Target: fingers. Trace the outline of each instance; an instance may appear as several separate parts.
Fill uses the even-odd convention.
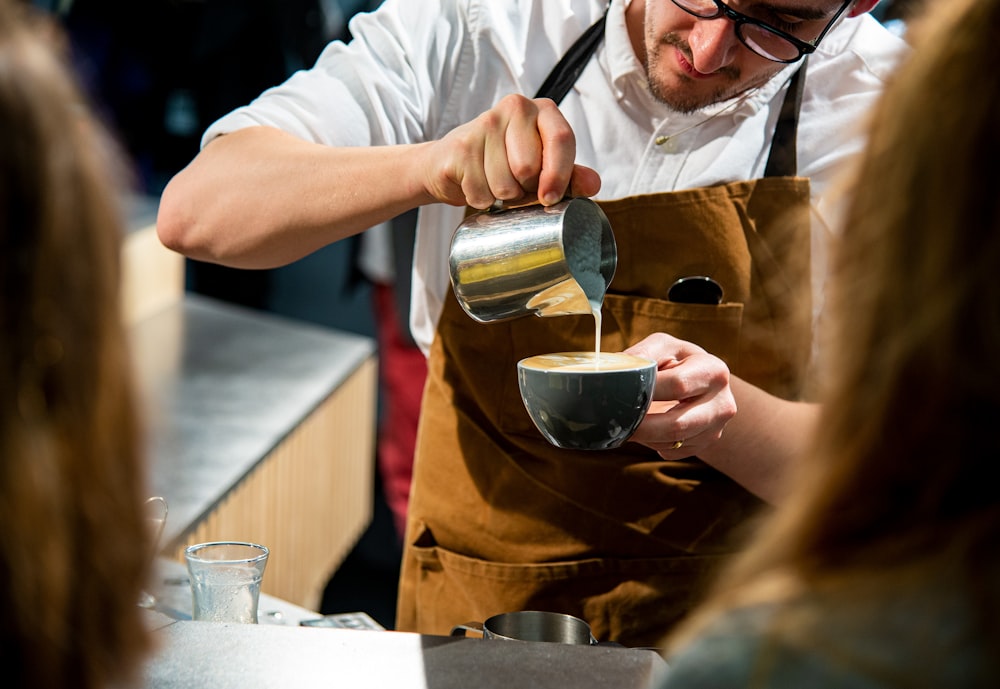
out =
[[[653,406],[630,440],[654,449],[663,459],[678,459],[695,456],[721,438],[726,425],[735,414],[736,408],[730,397],[724,394],[720,397],[708,396],[686,400],[661,411]]]
[[[576,154],[575,135],[552,100],[548,99],[539,99],[534,102],[538,108],[537,129],[541,147],[541,169],[539,173],[536,187],[538,198],[544,205],[552,205],[559,202],[566,195],[574,169]]]
[[[576,150],[574,133],[554,102],[549,99],[531,99],[512,94],[474,120],[455,129],[437,143],[425,158],[427,167],[425,187],[433,199],[454,205],[468,205],[480,209],[488,208],[497,200],[516,203],[537,198],[546,205],[555,204],[570,192],[575,196],[591,196],[601,189],[597,171],[575,164]]]
[[[628,349],[628,353],[652,359],[659,363],[653,403],[651,409],[631,439],[655,450],[665,459],[675,459],[692,456],[720,439],[727,423],[735,416],[737,410],[730,384],[730,373],[724,362],[695,345],[662,333],[657,333]]]
[[[626,353],[650,359],[657,362],[660,369],[689,356],[706,354],[705,350],[694,344],[677,338],[665,333],[660,332],[651,334],[638,343],[625,350]]]
[[[575,164],[570,187],[570,195],[576,197],[590,197],[595,195],[600,191],[601,185],[601,180],[599,174],[591,168]]]
[[[495,155],[496,169],[488,164],[487,169],[490,187],[497,199],[508,201],[518,201],[527,196],[534,196],[538,189],[539,176],[543,166],[543,159],[546,154],[540,130],[542,122],[538,103],[529,100],[510,98],[511,115],[505,133],[504,148],[487,149],[487,156]],[[575,156],[575,139],[572,144]]]

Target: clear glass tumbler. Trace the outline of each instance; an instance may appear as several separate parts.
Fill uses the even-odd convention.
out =
[[[258,622],[257,614],[261,584],[269,552],[268,548],[262,545],[246,542],[226,541],[197,544],[186,548],[185,553],[192,591],[194,620],[254,624]]]

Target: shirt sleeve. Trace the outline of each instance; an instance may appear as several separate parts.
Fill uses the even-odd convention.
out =
[[[215,137],[244,127],[261,125],[275,127],[308,141],[337,146],[365,146],[415,142],[429,139],[450,97],[442,92],[441,84],[454,83],[469,39],[467,15],[475,10],[476,2],[447,2],[440,0],[387,0],[376,11],[357,16],[352,24],[354,39],[348,44],[336,40],[327,46],[311,69],[298,71],[281,84],[269,89],[252,101],[215,121],[202,136],[202,147]],[[410,59],[417,54],[421,60]]]

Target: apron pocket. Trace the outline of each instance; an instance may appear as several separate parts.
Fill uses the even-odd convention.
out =
[[[409,549],[417,564],[415,596],[418,629],[428,634],[449,634],[454,626],[470,622],[481,622],[496,614],[521,610],[541,610],[565,613],[587,620],[598,641],[614,641],[629,646],[655,646],[678,620],[689,611],[712,574],[726,556],[683,556],[627,559],[595,558],[539,563],[492,562],[451,551],[437,544],[426,525],[417,540]]]
[[[676,303],[660,299],[633,297],[609,294],[605,299],[603,311],[602,348],[611,351],[624,349],[638,342],[653,332],[664,332],[680,339],[694,343],[722,359],[732,368],[737,364],[744,304],[734,302],[712,305]]]

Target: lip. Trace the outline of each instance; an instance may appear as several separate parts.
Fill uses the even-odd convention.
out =
[[[675,48],[675,53],[677,64],[685,74],[692,78],[702,80],[711,78],[715,75],[712,73],[703,73],[697,70],[680,49]]]

